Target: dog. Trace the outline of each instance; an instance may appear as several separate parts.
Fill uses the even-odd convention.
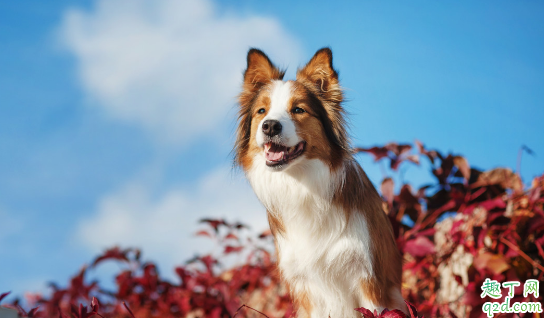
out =
[[[319,49],[305,66],[297,71],[296,80],[283,81],[285,71],[278,69],[264,53],[257,49],[250,49],[247,56],[247,68],[244,73],[242,91],[239,96],[239,113],[235,147],[235,163],[242,168],[254,191],[266,209],[271,231],[275,239],[280,275],[288,287],[299,317],[329,317],[333,318],[360,317],[355,308],[364,307],[370,310],[397,309],[407,313],[407,308],[401,294],[402,259],[396,245],[391,225],[382,208],[382,199],[359,164],[355,160],[349,142],[343,107],[343,93],[338,81],[338,72],[333,68],[331,48]]]

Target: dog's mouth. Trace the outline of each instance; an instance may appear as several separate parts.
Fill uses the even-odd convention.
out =
[[[302,141],[295,145],[296,146],[288,147],[282,145],[271,142],[264,144],[264,150],[266,161],[266,165],[270,167],[274,167],[286,164],[300,156],[304,152],[306,142]]]

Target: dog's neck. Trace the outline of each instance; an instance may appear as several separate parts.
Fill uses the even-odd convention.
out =
[[[345,177],[345,170],[343,166],[333,170],[321,160],[313,159],[304,161],[283,171],[272,171],[263,163],[259,164],[260,160],[255,160],[254,165],[246,174],[256,194],[270,214],[287,222],[302,218],[308,222],[322,222],[326,219],[323,214],[327,214],[332,207],[335,195],[343,185]]]

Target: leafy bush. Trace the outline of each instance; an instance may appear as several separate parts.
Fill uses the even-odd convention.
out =
[[[397,244],[404,256],[403,277],[403,296],[428,317],[487,317],[482,311],[482,305],[493,299],[480,297],[482,284],[487,277],[500,282],[509,281],[524,281],[529,279],[544,280],[544,208],[544,175],[534,179],[530,188],[525,190],[519,176],[508,169],[499,168],[484,172],[469,166],[468,162],[463,156],[445,155],[436,150],[429,150],[416,141],[417,152],[413,154],[411,145],[399,145],[392,143],[385,146],[357,150],[373,154],[376,161],[389,159],[391,169],[396,170],[402,162],[409,161],[418,164],[421,156],[429,160],[434,182],[415,190],[408,184],[402,185],[398,194],[394,194],[394,184],[391,178],[384,179],[381,184],[381,191],[385,200],[384,207],[389,216],[397,238]],[[523,288],[515,288],[515,295],[512,301],[540,301],[531,296],[523,298]],[[538,314],[522,313],[520,317],[539,317]],[[455,216],[442,220],[447,215]],[[504,314],[506,318],[515,314]]]
[[[416,142],[416,147],[391,143],[384,146],[356,150],[372,154],[376,161],[388,161],[394,172],[406,161],[418,164],[423,157],[430,162],[433,183],[414,190],[409,184],[402,185],[396,194],[393,178],[384,178],[380,187],[384,200],[384,208],[390,219],[396,236],[399,249],[404,254],[403,295],[409,304],[411,318],[419,316],[416,310],[428,317],[486,317],[481,309],[484,302],[493,300],[480,297],[482,283],[487,278],[499,281],[524,281],[528,279],[544,280],[544,175],[533,180],[529,189],[525,189],[518,175],[507,169],[501,168],[483,172],[469,166],[468,162],[463,156],[444,155],[438,151],[426,149],[421,143]],[[160,276],[155,264],[142,262],[140,250],[115,247],[106,251],[92,262],[91,268],[109,260],[125,264],[124,269],[115,278],[117,289],[113,292],[103,289],[97,281],[89,282],[85,279],[87,266],[73,277],[65,288],[52,284],[52,292],[49,296],[34,295],[28,300],[35,308],[27,312],[16,301],[4,306],[18,309],[21,316],[34,317],[162,317],[230,317],[241,315],[256,317],[289,317],[294,313],[287,290],[280,282],[272,250],[272,238],[269,231],[256,236],[248,235],[245,225],[218,220],[205,219],[201,221],[206,226],[196,234],[216,239],[224,252],[219,256],[206,255],[197,257],[176,268],[177,282],[170,282]],[[358,308],[364,318],[407,317],[397,310],[379,312]],[[225,271],[220,262],[233,253],[246,258],[245,264]],[[522,288],[516,288],[513,301],[541,301],[532,295],[524,298]],[[539,314],[521,313],[519,317],[540,317]],[[515,314],[502,314],[513,318]]]

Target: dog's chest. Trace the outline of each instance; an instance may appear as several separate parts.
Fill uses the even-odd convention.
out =
[[[362,296],[360,287],[361,282],[372,276],[371,249],[367,224],[361,215],[351,216],[347,223],[344,211],[334,207],[326,211],[314,211],[316,215],[320,215],[322,219],[318,222],[301,217],[286,225],[283,233],[276,235],[278,251],[278,264],[281,274],[289,286],[291,292],[295,297],[308,299],[312,305],[313,311],[312,317],[328,317],[324,313],[335,313],[330,317],[357,317],[353,312],[353,308],[359,307]],[[305,216],[309,215],[308,211],[301,210],[299,214]]]
[[[295,222],[286,226],[284,232],[276,236],[278,250],[279,266],[285,278],[292,279],[304,277],[319,278],[326,280],[335,277],[339,278],[349,274],[352,277],[358,279],[368,276],[371,270],[370,243],[367,224],[365,220],[359,216],[352,216],[347,224],[343,211],[334,208],[324,214],[324,219],[318,223],[311,224],[310,220]]]
[[[360,306],[362,297],[360,283],[373,275],[371,244],[368,225],[363,211],[344,211],[341,202],[334,202],[335,194],[342,190],[344,178],[343,171],[331,173],[328,167],[319,160],[309,160],[287,172],[272,172],[263,165],[256,164],[247,174],[249,181],[260,200],[270,213],[279,220],[281,230],[275,234],[278,250],[278,264],[283,278],[289,286],[291,293],[300,299],[308,299],[312,305],[313,311],[312,317],[320,317],[332,312],[334,317],[357,317],[352,309]]]
[[[371,270],[370,247],[371,242],[367,223],[363,213],[354,213],[342,210],[341,205],[332,203],[334,194],[342,184],[342,175],[331,173],[328,167],[319,160],[307,163],[304,170],[285,172],[272,172],[257,166],[247,175],[256,194],[267,209],[281,221],[283,229],[276,237],[278,246],[279,266],[285,278],[290,279],[311,276],[315,279],[320,277],[326,279],[336,276],[344,276],[352,272],[358,278],[368,275]]]

